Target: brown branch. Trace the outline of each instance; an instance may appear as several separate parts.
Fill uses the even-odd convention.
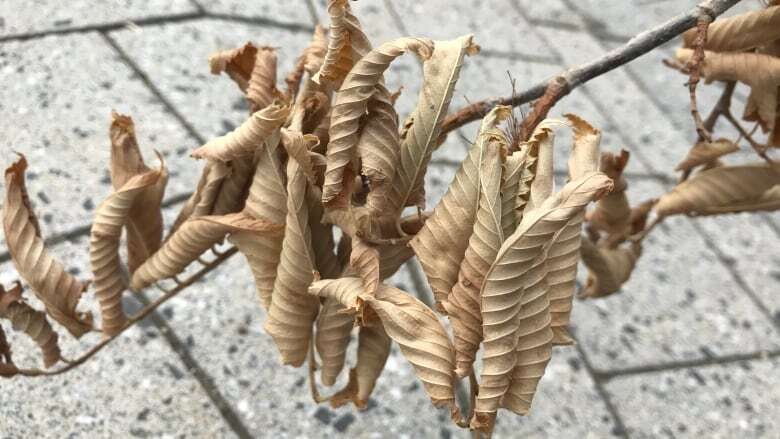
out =
[[[197,281],[228,259],[237,252],[236,248],[232,247],[219,255],[207,265],[205,265],[190,277],[178,283],[176,287],[166,291],[164,295],[161,296],[129,318],[122,328],[115,334],[109,337],[104,338],[98,343],[78,357],[59,369],[49,370],[35,369],[19,369],[12,375],[19,375],[31,377],[58,375],[69,371],[84,363],[94,356],[132,326],[145,318],[160,306]]]
[[[570,90],[564,76],[559,76],[552,79],[547,86],[544,94],[535,104],[530,114],[522,122],[520,131],[520,135],[515,137],[510,152],[519,149],[519,142],[528,140],[536,127],[540,122],[546,118],[549,111],[562,97],[568,94]]]
[[[634,37],[624,45],[615,49],[592,61],[566,70],[514,96],[488,99],[470,104],[447,116],[443,123],[440,141],[449,132],[471,122],[478,120],[496,105],[506,105],[517,106],[530,102],[543,96],[552,81],[562,80],[567,91],[573,90],[586,82],[625,64],[671,40],[696,25],[702,17],[709,16],[712,20],[742,0],[706,0],[690,10]]]
[[[713,18],[705,14],[698,18],[696,38],[693,43],[694,52],[688,65],[689,73],[690,71],[688,85],[689,89],[691,113],[695,123],[696,129],[699,135],[699,141],[711,142],[711,134],[705,127],[700,114],[698,110],[696,94],[696,89],[701,77],[701,69],[705,56],[704,48],[707,40],[708,25],[712,22]]]

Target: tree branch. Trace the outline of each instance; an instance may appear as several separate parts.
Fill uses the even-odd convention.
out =
[[[654,49],[695,26],[704,16],[712,20],[742,0],[706,0],[690,10],[651,29],[636,35],[624,45],[615,49],[592,61],[566,70],[555,76],[537,84],[514,96],[489,99],[468,105],[447,116],[443,123],[440,141],[449,132],[471,122],[478,120],[491,109],[497,105],[505,105],[518,106],[542,97],[551,84],[560,83],[561,90],[554,95],[555,99],[550,103],[548,110],[554,103],[577,87],[592,79],[623,65]],[[527,125],[524,129],[531,128]]]

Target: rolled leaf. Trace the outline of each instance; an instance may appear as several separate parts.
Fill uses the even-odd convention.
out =
[[[30,307],[22,298],[22,285],[17,282],[14,287],[7,291],[0,284],[0,318],[10,320],[14,331],[23,332],[33,340],[41,351],[45,368],[49,368],[61,360],[60,348],[58,344],[58,334],[54,331],[45,314]],[[5,363],[13,364],[11,360],[10,346],[8,345],[0,327],[0,359],[5,356]]]
[[[92,316],[88,313],[79,313],[76,309],[81,296],[86,289],[86,285],[67,272],[64,266],[51,255],[44,245],[37,219],[28,198],[25,183],[25,173],[27,162],[24,156],[20,155],[18,160],[5,170],[5,186],[6,190],[3,208],[3,225],[8,248],[15,266],[20,275],[31,287],[36,297],[44,303],[47,313],[56,321],[66,327],[73,336],[78,337],[92,329]]]
[[[772,6],[765,9],[752,11],[731,17],[718,19],[708,26],[706,43],[704,49],[719,52],[738,52],[759,47],[776,40],[780,39],[780,6]],[[684,46],[692,49],[696,36],[696,27],[683,33]]]
[[[241,90],[245,92],[248,87],[254,65],[257,52],[257,48],[250,42],[239,48],[217,52],[211,55],[208,60],[211,73],[217,75],[224,72],[238,85]]]
[[[327,51],[319,72],[314,76],[313,80],[318,83],[323,80],[338,88],[354,64],[371,50],[371,45],[363,31],[357,18],[352,14],[351,9],[347,0],[328,0],[327,8],[330,20]]]
[[[629,278],[641,253],[641,247],[638,243],[634,243],[616,248],[609,248],[595,245],[588,240],[583,240],[582,251],[582,262],[590,269],[585,289],[579,294],[583,298],[595,298],[604,297],[616,293]]]
[[[324,386],[332,386],[343,368],[347,349],[355,322],[354,314],[345,312],[345,308],[338,300],[330,298],[325,300],[323,307],[317,319],[315,345],[321,360],[321,380]]]
[[[698,142],[691,148],[686,156],[675,168],[676,171],[688,171],[697,166],[706,165],[716,161],[719,157],[735,152],[739,150],[739,146],[728,139],[718,139],[711,142]]]
[[[272,104],[278,93],[276,89],[276,81],[277,59],[275,48],[265,46],[258,49],[255,56],[251,74],[246,92],[248,100],[250,103],[252,113],[258,111]]]

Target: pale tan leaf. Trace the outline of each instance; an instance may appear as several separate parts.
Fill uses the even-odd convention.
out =
[[[719,52],[737,52],[755,48],[776,40],[780,39],[780,6],[773,6],[766,9],[751,11],[732,17],[718,19],[709,25],[707,32],[707,38],[704,49]],[[683,33],[684,46],[692,49],[696,36],[696,27]]]
[[[281,131],[281,139],[283,147],[291,158],[297,161],[310,184],[315,184],[318,180],[316,168],[318,165],[320,155],[311,151],[319,144],[319,140],[315,135],[302,133],[282,128]]]
[[[443,305],[451,321],[454,338],[456,373],[459,377],[468,376],[472,371],[472,365],[482,340],[482,327],[480,291],[486,274],[492,264],[503,241],[503,234],[501,220],[501,196],[500,192],[502,168],[501,158],[502,150],[506,145],[501,142],[490,142],[482,148],[478,174],[479,196],[478,208],[471,236],[458,272],[458,280]]]
[[[374,297],[366,296],[366,303],[377,315],[383,328],[389,337],[398,344],[402,354],[412,365],[418,378],[422,381],[424,388],[435,407],[449,407],[453,420],[460,417],[455,400],[454,352],[448,334],[434,313],[421,302],[407,293],[396,288],[381,285]]]
[[[213,203],[213,207],[211,211],[211,215],[221,215],[237,212],[243,209],[248,190],[255,170],[255,166],[250,157],[243,157],[232,160],[226,164],[229,168],[229,173],[222,181]]]
[[[54,331],[45,314],[30,307],[22,298],[22,285],[18,282],[8,291],[0,284],[0,318],[6,319],[10,321],[14,330],[24,333],[34,341],[41,351],[45,368],[49,368],[58,362],[61,358],[60,348],[58,344],[58,334]],[[10,349],[4,339],[0,339],[0,345],[5,345],[5,349],[0,348],[0,354],[4,354],[10,363]]]
[[[730,80],[742,82],[751,87],[750,102],[746,107],[745,119],[760,121],[764,131],[772,131],[778,116],[778,89],[780,85],[780,58],[760,53],[720,53],[706,51],[704,60],[701,67],[702,76],[709,81],[719,80],[726,81]],[[693,49],[678,49],[676,55],[678,62],[688,63],[693,53]]]
[[[346,312],[344,307],[337,299],[330,298],[325,300],[324,304],[317,319],[315,345],[321,360],[321,380],[324,386],[332,386],[343,368],[347,349],[355,322],[355,315]]]
[[[529,189],[528,199],[527,204],[524,208],[524,212],[532,211],[542,204],[554,192],[554,172],[553,153],[555,134],[551,127],[553,121],[549,119],[545,119],[536,127],[529,142],[538,144],[535,167],[533,169],[534,173],[534,177]]]
[[[630,156],[628,151],[622,149],[619,155],[608,152],[602,153],[600,169],[614,181],[614,188],[610,193],[598,201],[595,208],[587,214],[587,219],[593,229],[604,231],[611,234],[618,234],[624,232],[625,228],[629,226],[630,222],[631,208],[626,195],[627,181],[622,175]]]
[[[298,368],[305,361],[311,341],[313,325],[319,309],[319,300],[307,293],[308,287],[315,278],[315,262],[311,239],[308,206],[306,202],[307,180],[297,161],[288,159],[287,168],[287,215],[282,246],[268,319],[264,326],[266,332],[272,336],[280,353],[283,364],[288,364]]]
[[[358,237],[352,237],[352,249],[350,255],[350,265],[352,269],[362,280],[364,292],[368,294],[373,294],[379,286],[380,280],[380,252],[378,248],[367,243]]]
[[[358,409],[363,409],[367,408],[369,398],[384,367],[390,352],[391,340],[383,328],[378,325],[361,327],[359,332],[357,358],[355,370],[357,385],[357,391],[353,402]]]
[[[321,201],[321,193],[318,187],[310,185],[307,194],[307,201],[308,205],[310,222],[309,223],[311,231],[316,269],[320,274],[322,278],[335,278],[339,276],[341,272],[341,265],[335,253],[335,245],[332,225],[323,223],[324,210]]]
[[[481,291],[484,344],[483,366],[474,416],[471,421],[471,427],[491,432],[496,412],[514,376],[523,375],[526,370],[522,368],[513,372],[516,365],[524,366],[523,358],[533,352],[545,354],[537,359],[543,369],[549,359],[552,337],[550,326],[549,299],[544,288],[535,288],[526,295],[526,286],[544,283],[545,274],[544,265],[546,249],[551,245],[554,238],[570,220],[584,210],[585,206],[611,189],[611,180],[602,173],[591,173],[569,183],[557,194],[549,198],[536,209],[526,214],[515,232],[502,244],[495,261],[488,272]],[[535,387],[538,378],[535,376],[519,385]],[[545,339],[545,343],[539,344],[540,339]]]
[[[478,207],[479,191],[479,165],[482,152],[488,143],[494,141],[505,141],[503,134],[498,130],[497,125],[511,114],[511,110],[506,107],[497,107],[484,118],[476,141],[461,165],[447,191],[419,232],[410,243],[416,254],[426,275],[437,303],[437,309],[443,311],[441,305],[447,298],[458,277],[458,272],[471,236]]]
[[[363,302],[359,297],[363,292],[363,281],[358,277],[354,277],[349,276],[335,279],[326,279],[314,281],[308,288],[308,294],[323,298],[327,301],[334,300],[347,310],[346,312],[352,313],[354,318],[354,313],[358,312]],[[360,321],[361,316],[357,315],[358,321]]]
[[[503,165],[502,178],[500,191],[501,197],[501,216],[502,232],[504,236],[508,236],[512,234],[517,226],[518,222],[518,216],[515,209],[520,191],[521,180],[527,156],[527,148],[516,151],[508,156]]]
[[[538,161],[539,146],[539,142],[531,142],[521,145],[520,151],[525,151],[525,158],[521,172],[514,209],[515,218],[515,222],[519,225],[525,212],[530,196],[530,188],[535,178],[536,165]],[[513,228],[510,234],[514,232]]]
[[[283,102],[276,102],[256,112],[237,128],[229,133],[214,139],[193,151],[192,156],[199,159],[204,158],[226,162],[243,157],[252,157],[256,150],[261,147],[267,138],[286,121],[291,108]]]
[[[120,188],[110,195],[99,205],[91,228],[90,243],[90,260],[96,297],[100,305],[102,330],[105,336],[111,336],[120,332],[127,320],[122,305],[121,297],[127,287],[119,254],[119,247],[122,230],[129,222],[129,214],[137,199],[146,189],[157,184],[158,180],[164,176],[164,165],[158,170],[136,175],[125,182]]]
[[[219,196],[223,183],[231,176],[231,168],[228,163],[215,161],[209,163],[204,171],[207,173],[205,183],[200,193],[195,206],[189,218],[195,218],[212,214],[215,209],[216,202]]]
[[[589,270],[588,279],[585,288],[579,295],[583,298],[595,298],[608,296],[620,290],[621,286],[628,280],[641,253],[641,247],[637,242],[617,248],[611,248],[596,246],[587,239],[582,242],[582,260]]]
[[[327,51],[327,46],[328,42],[325,30],[322,26],[316,24],[310,43],[303,51],[296,61],[295,67],[290,72],[285,79],[288,89],[288,93],[292,96],[297,94],[299,85],[304,74],[304,72],[308,73],[310,77],[316,74],[322,65]]]
[[[424,60],[430,57],[433,43],[429,40],[404,37],[386,43],[368,53],[353,66],[335,96],[331,114],[327,158],[327,167],[323,189],[323,201],[327,203],[339,197],[342,192],[344,179],[353,177],[345,175],[345,168],[355,160],[356,148],[360,134],[360,123],[367,110],[370,99],[376,92],[375,86],[383,81],[383,74],[393,60],[408,51],[415,53]]]
[[[168,177],[167,171],[164,167],[162,172],[155,185],[146,188],[138,195],[128,214],[126,225],[127,235],[128,269],[130,274],[159,248],[162,240],[163,226],[161,206]],[[113,186],[116,191],[133,176],[150,171],[144,163],[136,138],[134,124],[131,117],[112,112],[112,121],[110,129],[111,147],[111,177]]]
[[[211,55],[208,60],[211,73],[217,75],[224,72],[238,85],[241,90],[245,92],[248,87],[255,60],[257,49],[252,43],[246,43],[243,47],[217,52]]]
[[[399,164],[391,185],[386,185],[387,191],[377,191],[373,200],[369,199],[369,206],[373,205],[376,212],[387,212],[385,216],[396,217],[402,211],[404,206],[413,205],[424,208],[424,178],[431,155],[436,146],[442,123],[447,113],[465,54],[473,55],[478,52],[479,46],[473,43],[471,34],[449,41],[434,41],[434,51],[430,58],[423,64],[423,82],[416,107],[410,117],[411,123],[403,133]]]
[[[697,215],[709,215],[752,211],[773,210],[778,208],[777,203],[772,201],[776,186],[780,185],[780,165],[755,164],[753,165],[729,166],[719,167],[703,171],[675,187],[672,191],[662,196],[654,208],[655,212],[662,217],[676,214]]]
[[[271,105],[278,94],[276,87],[277,60],[276,49],[270,47],[264,46],[257,49],[253,66],[246,93],[249,102],[253,113]]]
[[[167,240],[186,220],[193,216],[204,194],[204,190],[209,182],[209,177],[213,163],[208,161],[201,172],[201,176],[195,189],[180,210],[171,226],[165,239]],[[207,194],[213,198],[205,203],[209,205],[208,209],[209,213],[213,206],[213,202],[219,188],[220,180],[215,189]],[[228,167],[219,161],[220,168],[226,172],[221,178],[227,177]]]
[[[43,241],[37,219],[28,198],[25,183],[25,173],[27,162],[24,156],[20,155],[19,159],[5,170],[5,198],[3,206],[3,224],[8,249],[17,270],[21,276],[31,287],[37,298],[45,304],[47,314],[65,327],[77,338],[92,329],[92,316],[88,313],[77,312],[76,308],[86,286],[67,271],[63,265],[50,254]]]
[[[283,225],[270,222],[265,219],[255,218],[244,212],[220,216],[204,216],[189,219],[175,232],[169,238],[158,251],[141,266],[132,276],[130,287],[133,291],[138,291],[155,282],[175,276],[184,271],[187,266],[215,244],[223,239],[228,232],[243,232],[265,233],[276,235],[282,233]]]
[[[739,150],[739,146],[728,139],[718,139],[711,142],[698,142],[691,148],[686,156],[675,168],[676,171],[688,171],[697,166],[704,165],[712,162],[725,155],[735,152]]]
[[[361,159],[361,172],[369,179],[372,189],[393,178],[400,153],[400,139],[398,131],[398,116],[393,106],[391,97],[387,89],[378,83],[375,87],[375,92],[368,104],[366,118],[357,143],[357,152]]]
[[[585,214],[583,210],[570,219],[564,228],[556,237],[548,251],[546,263],[546,280],[550,302],[551,328],[553,332],[553,345],[566,345],[574,343],[568,332],[568,328],[576,286],[576,279],[582,228],[582,224]],[[573,145],[568,164],[570,178],[575,180],[599,169],[599,150],[601,133],[584,120],[573,114],[564,115],[571,123],[574,133]],[[526,398],[527,393],[524,389],[522,394],[515,401],[515,406],[525,410],[525,400],[530,405],[530,399]],[[614,189],[610,194],[600,199],[598,204],[615,192]],[[608,177],[615,179],[605,172]]]
[[[371,45],[361,28],[359,20],[352,13],[348,0],[328,0],[327,8],[330,20],[327,50],[323,63],[313,80],[318,83],[323,80],[334,85],[337,90],[354,64],[371,50]]]

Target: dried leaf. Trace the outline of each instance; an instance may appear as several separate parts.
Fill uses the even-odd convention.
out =
[[[284,224],[287,213],[286,207],[287,199],[284,171],[278,155],[279,135],[274,135],[261,150],[258,157],[256,168],[243,211],[248,215],[257,219],[264,218],[273,223]],[[229,239],[246,258],[252,271],[258,296],[264,308],[269,309],[282,246],[283,235],[248,232],[236,232],[231,234]]]
[[[357,312],[362,305],[362,300],[358,297],[364,292],[362,279],[355,277],[341,277],[336,279],[328,279],[318,280],[314,282],[309,286],[308,291],[310,295],[317,296],[326,299],[326,302],[333,299],[349,312],[353,314]],[[357,315],[359,322],[362,316]]]
[[[743,82],[751,87],[750,101],[746,107],[745,119],[750,120],[759,120],[765,132],[773,130],[778,114],[778,89],[780,85],[780,58],[760,53],[720,53],[707,51],[701,67],[701,73],[708,81],[721,80],[726,81],[730,80]],[[677,60],[683,63],[687,63],[693,54],[693,49],[678,49],[676,54]]]
[[[110,195],[99,205],[91,228],[90,245],[90,261],[94,280],[95,294],[100,304],[102,330],[105,336],[111,336],[120,332],[127,320],[122,305],[121,296],[127,287],[119,254],[119,247],[122,230],[129,222],[129,214],[137,199],[146,189],[154,186],[165,174],[164,165],[158,170],[136,175],[128,180],[116,191]]]
[[[226,163],[208,161],[203,169],[196,189],[187,200],[181,209],[169,230],[165,240],[169,239],[172,234],[187,220],[191,218],[210,214],[213,210],[214,204],[223,180],[229,175],[230,170]]]
[[[189,219],[165,242],[163,246],[134,273],[131,280],[130,287],[133,291],[138,291],[158,281],[173,277],[184,271],[186,267],[223,238],[229,232],[241,232],[266,233],[278,236],[282,231],[283,225],[270,222],[265,219],[255,218],[244,212],[219,216],[205,216]]]
[[[515,152],[507,157],[503,165],[502,178],[500,191],[501,197],[501,216],[502,232],[504,236],[508,236],[512,234],[517,226],[519,218],[515,209],[520,191],[521,182],[527,156],[527,148]]]
[[[350,380],[345,389],[333,396],[332,403],[333,407],[338,407],[351,400],[359,410],[366,409],[368,405],[368,400],[383,369],[390,352],[391,340],[381,326],[375,326],[365,326],[360,328],[358,343],[357,362],[355,368],[350,371]]]
[[[10,321],[14,330],[25,333],[37,344],[41,351],[43,358],[44,365],[47,369],[57,363],[62,358],[58,342],[58,334],[54,331],[45,314],[30,307],[22,298],[22,285],[17,282],[14,287],[7,291],[0,284],[0,318],[6,319]],[[13,364],[11,360],[10,348],[0,327],[0,357],[5,357],[3,363]]]
[[[320,68],[324,60],[327,50],[327,37],[325,33],[325,29],[320,25],[316,25],[310,43],[303,51],[297,60],[295,66],[285,79],[288,87],[288,93],[292,96],[296,95],[302,77],[305,71],[312,77]]]
[[[211,55],[208,60],[211,73],[217,75],[224,72],[238,85],[242,92],[246,92],[248,87],[255,61],[257,49],[252,43],[247,43],[239,48],[217,52]]]
[[[543,369],[549,359],[552,337],[550,326],[549,299],[543,290],[539,295],[526,294],[525,286],[539,283],[538,270],[533,268],[544,262],[546,249],[551,245],[556,234],[589,203],[611,189],[611,180],[602,173],[591,173],[569,183],[557,194],[551,197],[535,210],[525,215],[517,230],[503,243],[493,264],[487,274],[481,291],[484,347],[482,378],[474,416],[471,421],[471,427],[491,432],[497,410],[514,377],[524,375],[525,370],[521,367],[514,371],[516,365],[525,366],[526,354],[536,353],[542,355],[534,360]],[[525,388],[534,388],[539,377],[534,376],[523,380],[519,384]],[[546,343],[537,343],[541,337]]]
[[[727,139],[718,139],[711,142],[697,142],[691,149],[683,160],[675,168],[676,171],[688,171],[697,166],[704,165],[715,161],[722,156],[735,152],[739,150],[739,146]]]
[[[501,220],[501,154],[507,143],[495,140],[484,145],[479,158],[478,178],[479,194],[478,208],[471,236],[458,272],[458,280],[443,305],[451,321],[454,338],[456,373],[460,378],[469,375],[482,339],[482,321],[480,309],[480,291],[486,274],[494,260],[503,240],[503,234]]]
[[[335,96],[331,114],[327,158],[327,167],[323,189],[323,202],[327,203],[342,195],[343,179],[352,177],[345,177],[345,168],[354,161],[360,132],[360,122],[366,113],[369,101],[376,91],[375,86],[382,82],[384,72],[395,58],[408,51],[416,53],[423,60],[429,58],[432,50],[432,42],[428,40],[404,37],[388,42],[366,54],[352,68]]]
[[[19,159],[5,170],[5,184],[6,190],[3,208],[3,225],[8,248],[15,266],[21,276],[31,287],[37,298],[45,304],[47,314],[67,328],[72,335],[79,337],[92,328],[92,316],[88,313],[77,312],[76,308],[81,296],[86,289],[86,285],[67,272],[64,266],[51,255],[44,245],[37,219],[30,204],[25,185],[25,173],[27,162],[24,156],[20,155]]]
[[[554,240],[548,251],[546,263],[546,280],[550,302],[551,328],[553,332],[553,345],[566,345],[574,343],[567,329],[570,319],[573,299],[576,288],[576,278],[582,227],[585,211],[583,210],[570,219]],[[564,115],[572,125],[574,132],[573,145],[568,164],[570,177],[575,180],[599,169],[599,147],[602,133],[574,114]],[[599,203],[612,194],[614,189],[610,194],[600,199]],[[521,406],[525,403],[518,400],[516,406]],[[527,403],[530,407],[530,398]]]
[[[534,177],[530,185],[527,204],[524,208],[524,213],[531,211],[541,205],[554,192],[554,172],[553,153],[555,134],[550,126],[556,121],[545,118],[535,129],[530,141],[538,144],[536,149],[538,153],[535,165],[533,169]]]
[[[509,116],[512,110],[507,107],[497,107],[484,118],[476,141],[461,165],[447,191],[421,230],[410,243],[416,254],[427,277],[439,310],[444,311],[440,304],[444,302],[458,279],[458,272],[471,236],[478,207],[479,191],[479,168],[480,158],[487,144],[495,139],[501,141],[504,137],[497,127],[498,123]]]
[[[421,302],[406,292],[381,284],[374,297],[366,296],[366,303],[377,315],[387,335],[398,344],[402,354],[414,367],[416,375],[421,381],[434,406],[449,408],[453,419],[459,418],[454,392],[455,379],[453,371],[455,367],[453,349],[448,334],[434,313]]]
[[[308,287],[315,278],[314,252],[312,248],[308,207],[306,202],[307,180],[297,160],[287,160],[287,214],[284,238],[273,292],[273,296],[265,327],[266,332],[272,336],[280,352],[283,363],[298,367],[303,364],[307,356],[312,335],[312,329],[319,307],[319,300],[307,294]]]
[[[322,164],[322,156],[312,151],[319,143],[319,139],[315,136],[310,134],[304,134],[283,128],[281,130],[281,138],[282,144],[288,155],[299,163],[302,171],[308,180],[310,184],[315,185],[318,180],[318,173],[316,169]]]
[[[414,205],[424,208],[424,176],[432,153],[436,146],[442,122],[447,113],[455,85],[458,79],[463,59],[466,54],[472,55],[478,52],[479,46],[473,43],[471,34],[453,40],[435,42],[433,54],[423,65],[423,83],[418,100],[417,106],[410,116],[411,124],[402,136],[400,159],[392,185],[388,185],[386,191],[371,191],[377,193],[374,199],[369,198],[368,206],[373,206],[374,212],[390,212],[384,214],[395,218],[406,205]],[[451,286],[455,280],[453,276]]]
[[[227,164],[229,168],[229,173],[222,181],[218,191],[215,196],[210,214],[215,215],[221,215],[238,212],[243,209],[248,190],[255,170],[255,166],[250,157],[241,157],[233,160]]]
[[[365,123],[362,127],[357,145],[357,152],[361,159],[361,171],[369,180],[372,189],[392,179],[395,173],[395,168],[400,156],[400,139],[398,131],[398,116],[393,106],[392,99],[387,89],[378,83],[375,87],[375,92],[368,103]]]
[[[325,300],[323,307],[317,319],[315,344],[322,363],[321,368],[321,380],[324,386],[332,386],[343,368],[347,349],[355,321],[354,315],[346,312],[344,306],[335,299],[331,298]]]
[[[267,107],[272,104],[278,93],[276,89],[276,79],[277,61],[276,50],[271,47],[264,46],[257,49],[246,93],[253,113]]]
[[[323,223],[324,210],[321,201],[321,193],[318,187],[310,185],[307,192],[307,200],[309,212],[309,222],[312,238],[312,244],[316,265],[316,269],[320,274],[322,278],[335,278],[339,276],[341,272],[341,265],[334,251],[335,245],[332,225]]]
[[[128,218],[125,225],[127,230],[128,267],[129,273],[133,272],[160,247],[163,230],[163,222],[161,210],[161,205],[168,177],[167,171],[163,168],[162,173],[157,180],[156,184],[145,189],[135,196],[135,201],[128,213]],[[112,185],[115,190],[119,189],[131,178],[150,170],[144,163],[136,138],[134,124],[131,117],[112,112],[112,121],[110,129],[111,147],[111,173]]]
[[[380,280],[380,252],[378,248],[367,243],[358,237],[352,237],[352,247],[350,259],[350,265],[352,269],[363,280],[363,291],[368,294],[373,294],[379,286]]]
[[[330,26],[327,50],[324,60],[319,71],[312,79],[319,84],[323,80],[338,88],[355,63],[368,53],[371,49],[371,45],[361,28],[359,20],[352,14],[351,9],[347,0],[328,0],[328,12],[330,19]]]
[[[621,286],[628,280],[641,253],[641,247],[637,242],[629,245],[616,248],[610,248],[594,245],[588,240],[583,240],[582,249],[582,260],[589,270],[588,279],[584,290],[579,295],[583,298],[595,298],[608,296],[620,290]]]
[[[718,52],[737,52],[755,48],[776,40],[780,39],[780,7],[775,6],[760,10],[751,11],[732,17],[718,19],[708,26],[705,49]],[[696,27],[683,33],[684,47],[692,48],[696,37]]]
[[[631,208],[626,195],[627,181],[622,175],[629,158],[629,152],[622,149],[619,155],[608,152],[602,153],[600,169],[614,181],[614,188],[610,193],[598,201],[594,210],[588,213],[587,219],[593,229],[604,231],[610,234],[622,234],[630,223]]]
[[[243,157],[252,157],[256,150],[261,147],[267,138],[286,121],[290,111],[290,107],[281,102],[276,102],[252,114],[248,119],[232,132],[214,139],[193,151],[192,156],[200,159],[204,158],[226,162]]]
[[[780,199],[776,196],[778,192],[777,187],[780,183],[780,165],[755,164],[751,165],[717,167],[700,172],[691,178],[678,185],[671,191],[660,198],[654,209],[658,215],[662,217],[676,214],[697,215],[710,215],[754,211],[771,211],[780,208]]]

